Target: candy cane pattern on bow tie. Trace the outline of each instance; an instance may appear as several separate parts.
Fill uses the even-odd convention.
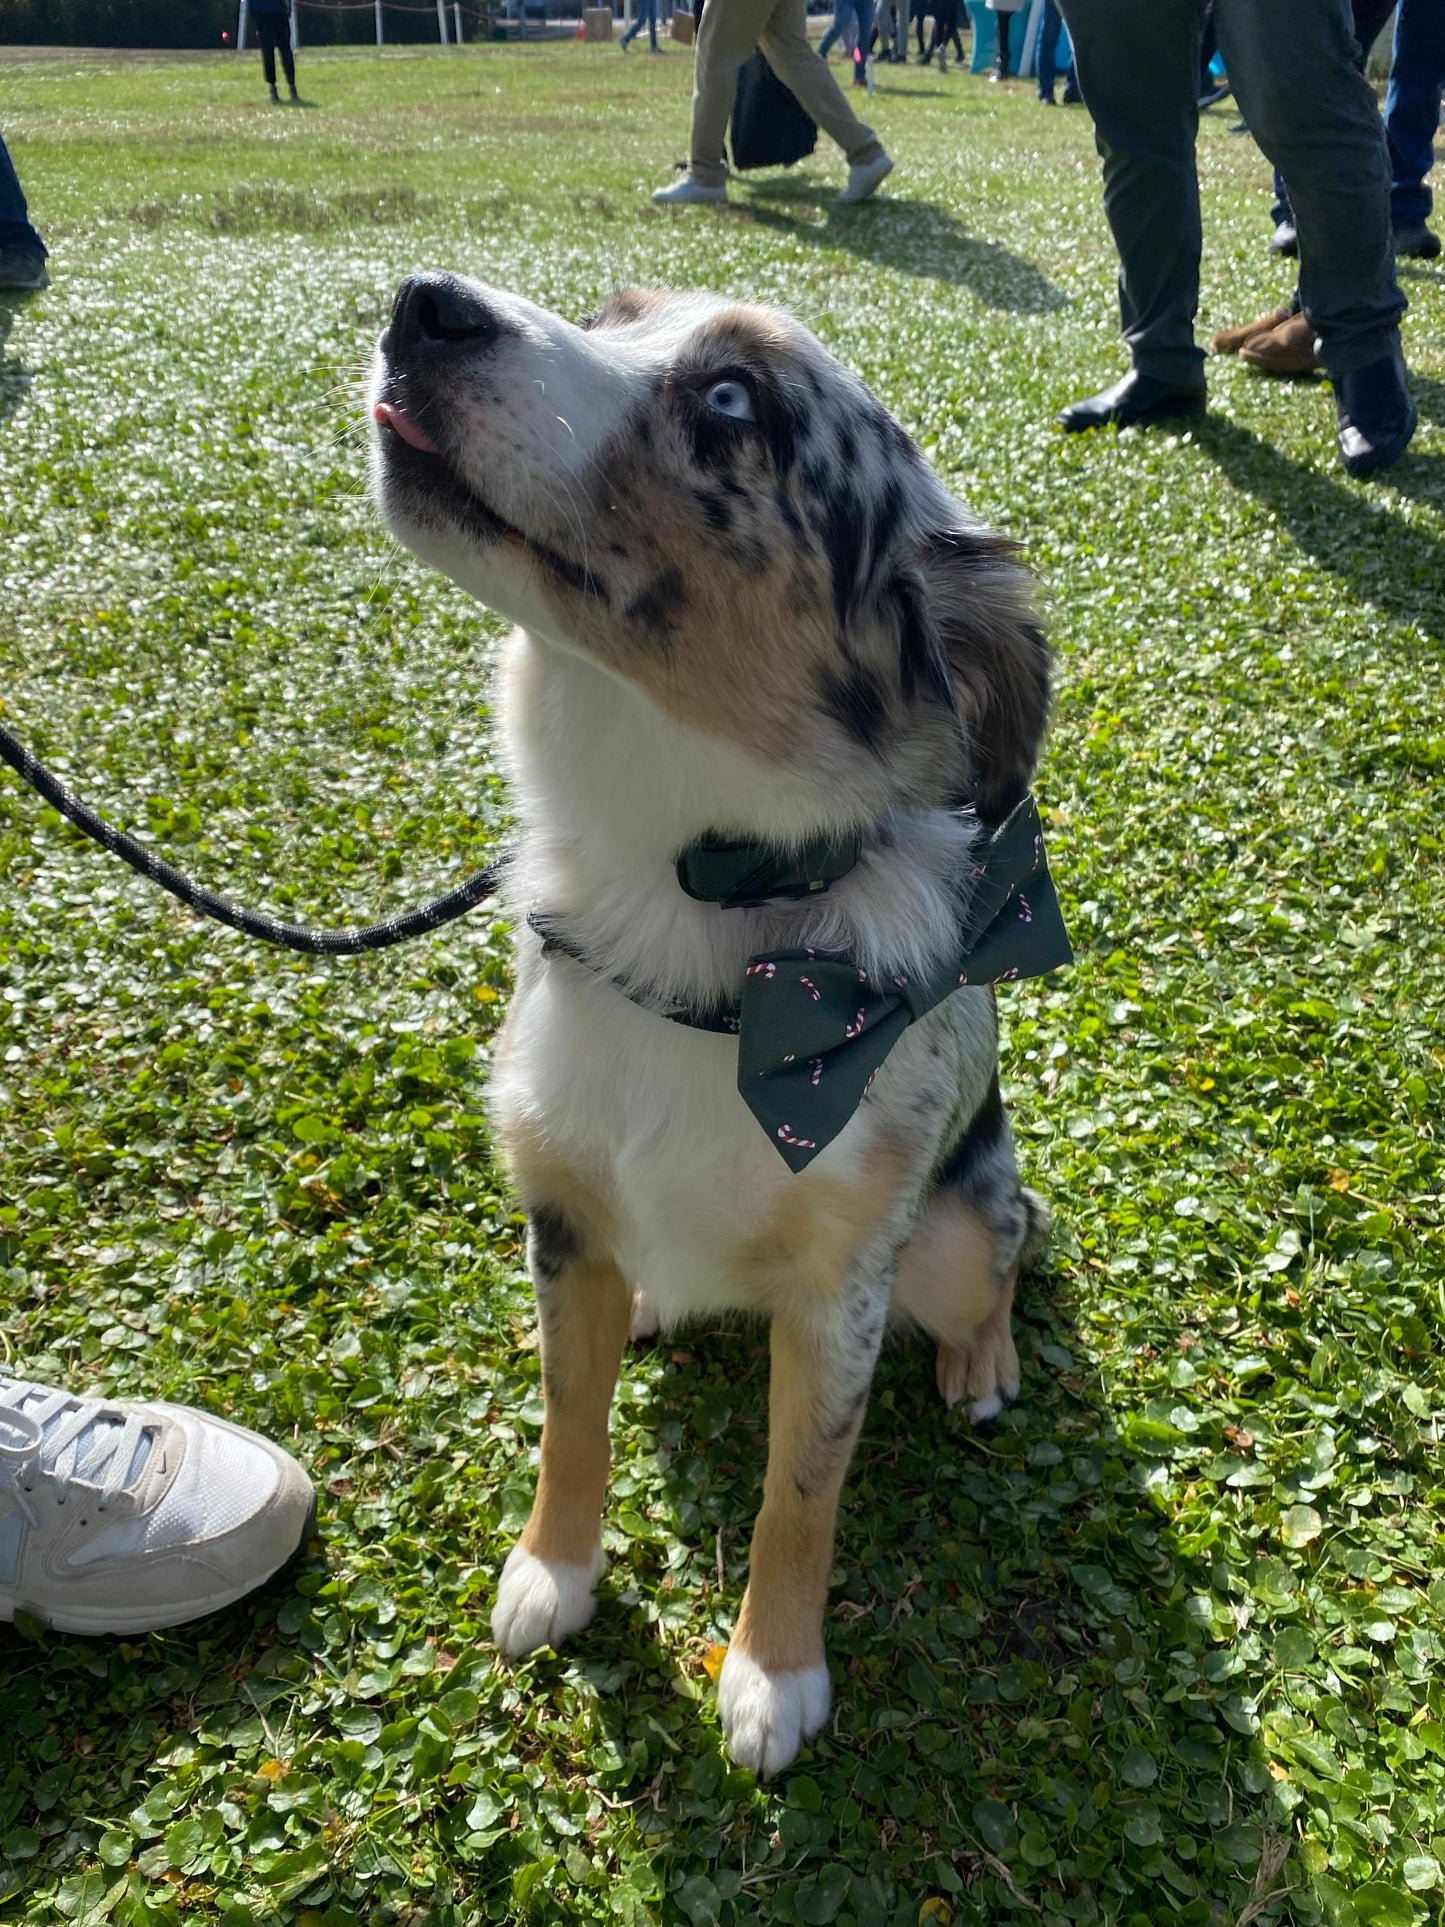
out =
[[[1026,923],[1033,923],[1033,912],[1026,898],[1019,894],[1016,899],[1019,919]]]
[[[745,973],[747,977],[762,976],[766,982],[772,980],[776,974],[776,965],[771,962],[754,962],[747,965]]]
[[[865,1009],[859,1009],[853,1023],[845,1026],[845,1038],[851,1040],[859,1036],[865,1027],[866,1013]]]
[[[791,1125],[785,1124],[778,1126],[776,1135],[778,1139],[797,1148],[803,1148],[812,1149],[817,1148],[815,1141],[794,1134]]]
[[[999,983],[1017,981],[1021,975],[1020,967],[1015,965],[1007,968],[998,974],[994,981]]]
[[[814,1088],[819,1084],[823,1070],[823,1059],[819,1057],[811,1060],[811,1072],[810,1083]]]
[[[799,982],[801,986],[806,988],[814,1002],[820,1002],[820,994],[813,982],[807,976],[800,976]]]

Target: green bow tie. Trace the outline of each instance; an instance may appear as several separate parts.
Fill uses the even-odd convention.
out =
[[[989,984],[1042,974],[1072,961],[1072,953],[1046,863],[1037,806],[1028,796],[994,834],[971,871],[968,918],[954,955],[928,975],[873,981],[852,960],[834,953],[792,949],[754,957],[747,966],[739,1013],[738,1090],[793,1172],[801,1171],[841,1132],[862,1100],[874,1075],[903,1031],[961,986]]]
[[[1072,953],[1047,867],[1037,806],[1029,795],[993,834],[966,875],[967,912],[954,953],[928,975],[874,982],[846,955],[813,950],[782,950],[749,959],[740,1002],[701,1007],[663,1006],[617,977],[608,981],[642,1008],[687,1027],[739,1037],[738,1091],[794,1173],[802,1170],[843,1130],[901,1032],[963,985],[985,985],[1035,976],[1072,962]],[[748,893],[759,886],[752,846],[718,844],[708,850],[712,871],[681,878],[688,893],[733,903],[757,900]],[[543,939],[543,956],[563,955],[589,968],[596,968],[546,913],[532,912],[527,921]],[[796,896],[827,885],[806,877]]]

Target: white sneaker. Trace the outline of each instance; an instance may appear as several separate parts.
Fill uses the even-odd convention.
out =
[[[0,1367],[0,1622],[22,1610],[59,1632],[87,1634],[138,1634],[180,1624],[224,1608],[261,1585],[290,1560],[312,1533],[315,1508],[314,1490],[300,1466],[282,1450],[250,1431],[181,1406],[75,1397],[10,1376]]]
[[[671,185],[654,191],[652,199],[655,203],[676,205],[725,202],[727,198],[726,186],[708,186],[698,181],[689,173],[684,173]]]
[[[873,162],[849,167],[848,181],[837,197],[838,203],[853,203],[860,202],[871,195],[892,170],[894,164],[885,151]]]

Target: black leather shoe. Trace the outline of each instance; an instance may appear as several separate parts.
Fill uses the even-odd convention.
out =
[[[1397,347],[1393,354],[1334,381],[1338,422],[1337,439],[1345,470],[1352,476],[1364,477],[1395,462],[1405,451],[1415,431],[1419,417],[1408,393],[1403,357]]]
[[[1110,389],[1066,407],[1057,419],[1066,432],[1078,432],[1111,424],[1121,428],[1174,417],[1202,414],[1206,406],[1205,388],[1176,386],[1132,371]]]

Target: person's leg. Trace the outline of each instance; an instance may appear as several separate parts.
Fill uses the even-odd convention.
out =
[[[725,135],[736,95],[738,70],[754,50],[772,11],[774,0],[715,0],[705,9],[696,42],[695,76],[690,143],[689,174],[703,187],[725,188],[727,175],[724,153]]]
[[[1060,28],[1060,17],[1054,0],[1043,0],[1036,61],[1037,67],[1037,90],[1039,99],[1053,105],[1057,74],[1056,63],[1056,49]]]
[[[275,58],[276,44],[273,16],[259,15],[255,20],[263,66],[263,73],[266,84],[274,97],[276,93],[276,69]]]
[[[866,64],[871,51],[874,30],[875,12],[873,0],[856,0],[858,28],[857,51],[855,55],[855,69],[860,73],[866,71]]]
[[[1432,192],[1425,180],[1434,163],[1434,134],[1438,125],[1445,82],[1445,7],[1437,0],[1400,0],[1396,21],[1392,64],[1384,115],[1391,174],[1391,220],[1396,230],[1423,230],[1432,209]]]
[[[16,172],[2,137],[0,137],[0,248],[13,248],[23,253],[37,256],[43,263],[48,253],[45,244],[29,219],[26,201]]]
[[[836,0],[833,21],[825,33],[819,45],[818,51],[821,57],[826,58],[835,43],[842,39],[846,39],[847,30],[854,17],[854,0]]]
[[[1007,78],[1010,73],[1010,29],[1013,16],[1008,11],[1000,10],[995,14],[998,52],[996,71],[999,78]]]
[[[291,45],[291,22],[289,16],[282,17],[278,33],[278,49],[289,90],[293,100],[297,95],[293,49]]]
[[[807,39],[805,0],[772,0],[771,10],[758,42],[774,71],[816,123],[844,152],[851,167],[865,167],[883,158],[884,149],[872,130],[857,119],[825,63],[818,56]]]
[[[658,52],[658,0],[642,0],[647,12],[647,22],[651,52]]]
[[[1258,144],[1287,180],[1299,245],[1301,293],[1305,312],[1318,330],[1325,367],[1334,378],[1362,369],[1398,351],[1398,321],[1405,305],[1394,276],[1390,219],[1389,176],[1384,137],[1372,89],[1357,65],[1357,49],[1349,0],[1216,0],[1219,38],[1240,108]]]
[[[1198,50],[1203,18],[1202,0],[1153,0],[1144,8],[1132,0],[1060,0],[1060,10],[1071,37],[1079,83],[1095,124],[1096,145],[1103,163],[1105,210],[1120,258],[1119,295],[1123,335],[1136,372],[1174,391],[1203,392],[1202,352],[1193,339],[1202,237],[1194,144],[1197,127]]]

